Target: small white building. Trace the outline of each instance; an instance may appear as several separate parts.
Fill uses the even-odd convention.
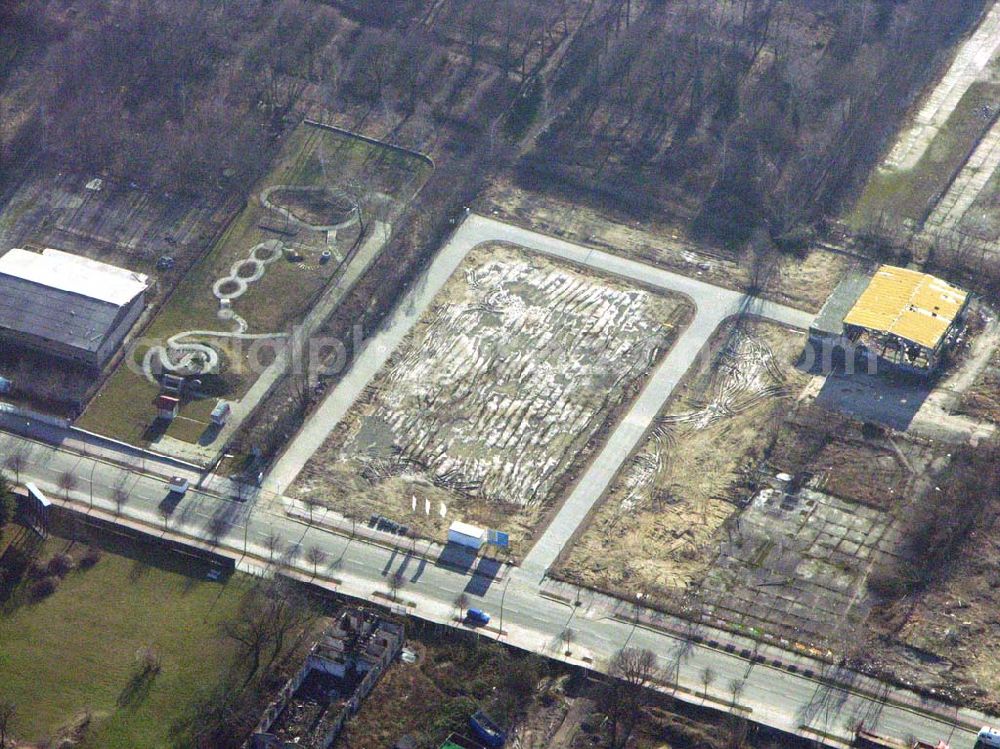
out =
[[[142,312],[149,283],[146,275],[54,249],[46,249],[41,253],[15,248],[0,257],[0,339],[94,367],[101,367],[117,349]]]

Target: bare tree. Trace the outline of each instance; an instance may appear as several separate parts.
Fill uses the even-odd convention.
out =
[[[273,563],[276,550],[281,546],[282,540],[276,533],[272,532],[265,537],[264,542],[265,547],[268,549],[269,555],[269,562]]]
[[[746,684],[745,679],[733,678],[729,683],[729,689],[732,696],[732,706],[735,707],[745,688]]]
[[[318,565],[324,562],[327,556],[326,552],[319,547],[314,545],[309,548],[306,554],[306,560],[313,565],[313,577],[315,578],[318,574]]]
[[[570,654],[570,647],[575,637],[575,633],[570,627],[566,627],[560,634],[560,640],[564,646],[565,654]]]
[[[655,679],[658,672],[656,655],[648,649],[626,647],[616,653],[611,662],[609,672],[611,680],[603,694],[604,710],[610,723],[609,749],[623,749],[629,740],[640,718],[644,691]]]
[[[78,485],[78,480],[75,474],[70,471],[64,471],[59,474],[57,481],[59,487],[64,493],[64,497],[67,502],[69,501],[69,493]]]
[[[23,453],[19,451],[8,455],[5,459],[4,464],[7,469],[13,471],[15,475],[15,482],[20,484],[20,472],[25,468],[27,461]]]
[[[707,699],[709,687],[716,677],[715,671],[711,667],[705,666],[701,672],[700,676],[703,687],[703,696]]]
[[[406,577],[402,571],[397,570],[389,577],[389,585],[391,596],[393,601],[396,601],[398,592],[406,583]]]
[[[168,531],[169,522],[171,515],[171,511],[169,507],[161,503],[157,508],[159,516],[163,524],[164,533],[167,529]]]
[[[116,508],[116,514],[120,516],[123,508],[129,500],[130,496],[124,486],[119,485],[112,488],[112,498]]]
[[[7,746],[7,742],[8,732],[16,714],[16,704],[8,700],[4,700],[0,702],[0,748]]]
[[[313,513],[315,509],[319,504],[319,501],[314,498],[310,496],[303,499],[308,511],[309,517],[309,524],[312,525],[313,521]]]
[[[454,603],[459,612],[460,619],[464,619],[466,609],[468,608],[469,600],[467,593],[462,592],[455,598]]]
[[[262,665],[270,666],[282,655],[289,640],[296,632],[301,636],[308,629],[306,625],[315,614],[309,603],[293,586],[279,580],[257,586],[244,600],[241,613],[223,625],[224,633],[237,643],[248,668],[243,685],[248,684],[258,672]]]

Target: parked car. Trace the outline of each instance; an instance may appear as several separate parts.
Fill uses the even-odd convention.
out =
[[[466,614],[466,621],[473,626],[484,626],[488,624],[491,619],[490,615],[480,609],[470,608]]]

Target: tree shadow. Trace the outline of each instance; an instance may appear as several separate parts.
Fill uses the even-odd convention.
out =
[[[158,674],[158,670],[143,667],[135,672],[120,692],[116,701],[118,706],[124,708],[131,708],[140,705],[147,697]]]

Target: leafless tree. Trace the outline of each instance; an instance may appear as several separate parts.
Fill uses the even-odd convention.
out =
[[[569,627],[565,627],[560,634],[560,640],[563,644],[564,649],[567,654],[569,653],[571,645],[575,637],[575,631]]]
[[[739,699],[744,691],[746,684],[746,680],[739,678],[733,678],[729,683],[729,689],[732,696],[732,706],[735,708]]]
[[[123,508],[129,500],[130,496],[127,490],[122,486],[115,486],[112,490],[112,498],[116,508],[116,514],[120,516]]]
[[[702,669],[700,676],[703,687],[703,695],[707,700],[709,687],[716,678],[715,670],[707,666]]]
[[[393,601],[397,600],[398,591],[405,586],[406,582],[405,574],[401,571],[397,570],[389,577],[389,585],[391,596]]]
[[[309,548],[306,554],[306,560],[313,565],[313,577],[315,578],[318,574],[318,565],[324,562],[327,556],[326,552],[319,547],[314,545]]]
[[[316,499],[310,496],[303,499],[304,504],[305,504],[308,511],[309,520],[309,524],[312,525],[313,521],[313,514],[316,507],[320,505],[320,502]]]
[[[20,473],[26,466],[27,461],[25,456],[21,451],[16,451],[5,458],[4,464],[7,469],[13,471],[15,475],[15,482],[20,484]]]
[[[0,749],[7,746],[8,732],[16,714],[16,706],[14,702],[8,700],[0,701]]]
[[[244,686],[250,682],[258,672],[262,665],[270,666],[282,655],[289,641],[297,632],[300,637],[307,630],[306,624],[316,615],[308,601],[291,585],[281,579],[258,585],[244,601],[241,613],[223,625],[224,633],[237,643],[248,666]]]
[[[273,564],[275,553],[281,545],[282,541],[279,535],[271,531],[264,539],[264,545],[267,549],[269,554],[269,562]]]
[[[57,478],[57,484],[64,494],[64,499],[68,502],[70,498],[68,494],[78,486],[78,480],[75,474],[70,471],[62,471]]]
[[[616,653],[611,662],[609,672],[610,681],[603,693],[604,710],[609,720],[609,749],[624,749],[640,718],[645,689],[653,683],[658,672],[656,655],[651,650],[627,647]]]
[[[157,507],[158,514],[163,524],[163,529],[165,533],[168,530],[170,517],[171,517],[171,509],[166,505],[162,504]]]
[[[466,609],[468,608],[469,600],[468,595],[464,592],[455,597],[454,604],[459,612],[460,619],[464,619]]]

